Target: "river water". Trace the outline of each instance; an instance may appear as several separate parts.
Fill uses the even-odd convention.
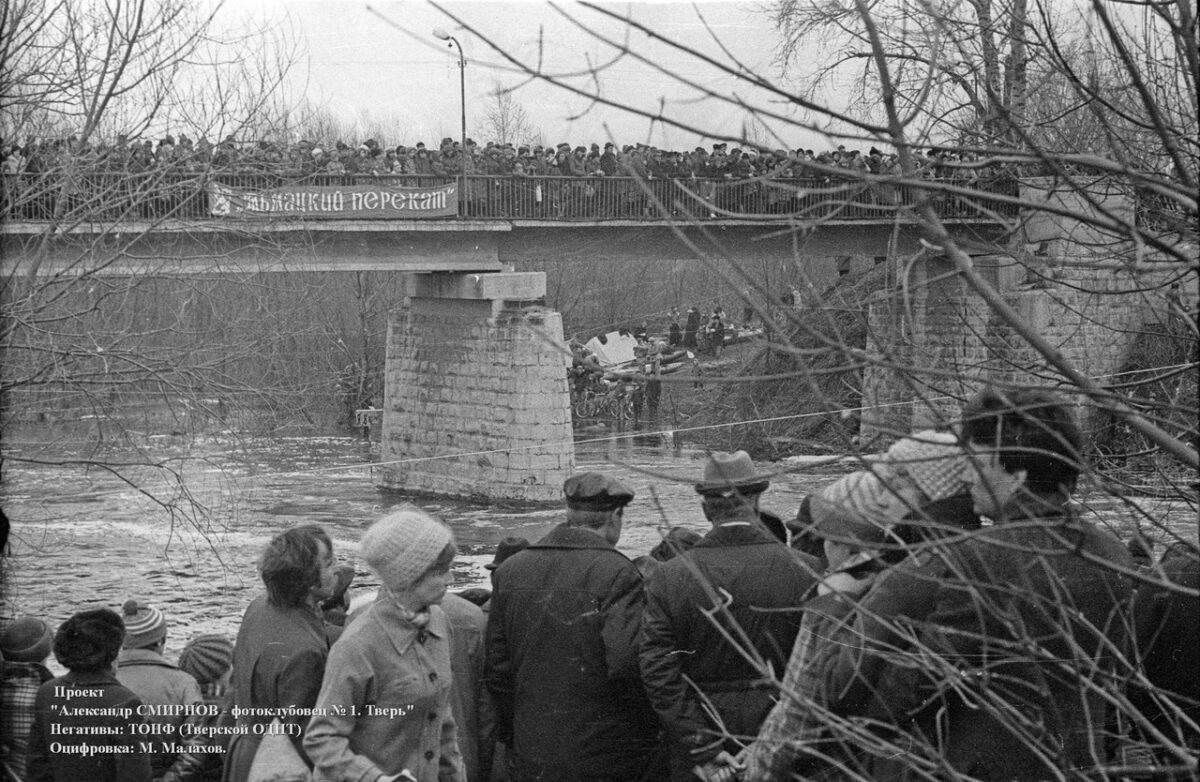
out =
[[[144,444],[158,457],[168,458],[182,476],[198,513],[175,516],[105,471],[34,465],[5,459],[0,501],[12,524],[12,556],[6,565],[6,613],[35,613],[56,625],[75,611],[102,606],[116,608],[131,596],[162,608],[169,617],[168,655],[176,655],[194,634],[217,632],[233,637],[244,608],[261,587],[254,568],[258,554],[273,534],[298,524],[316,522],[328,528],[339,560],[355,565],[358,572],[352,591],[375,588],[376,583],[355,554],[362,532],[389,508],[410,500],[443,519],[453,529],[461,554],[454,567],[455,589],[487,584],[487,564],[499,539],[515,535],[537,540],[561,519],[561,509],[479,505],[443,499],[409,498],[377,491],[370,472],[378,447],[351,437],[254,438],[224,435],[196,439],[162,436]],[[620,549],[631,557],[645,553],[658,542],[665,524],[706,530],[692,485],[704,468],[702,452],[670,449],[658,438],[584,438],[577,440],[577,468],[610,470],[637,492],[627,511]],[[763,507],[786,517],[794,514],[802,497],[851,467],[811,460],[789,463],[764,495]],[[89,453],[68,443],[45,444],[5,442],[5,456],[84,460]],[[1195,509],[1180,503],[1159,503],[1150,510],[1155,518],[1166,519],[1194,539]],[[1125,536],[1133,526],[1131,511],[1098,496],[1092,504],[1101,520]],[[161,496],[178,496],[179,488],[160,475],[143,472],[143,481]]]

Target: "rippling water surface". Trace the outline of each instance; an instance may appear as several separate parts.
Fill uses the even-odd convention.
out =
[[[256,556],[273,534],[297,524],[315,522],[325,525],[334,539],[335,553],[360,571],[353,588],[370,589],[376,584],[356,556],[357,543],[366,527],[386,510],[408,499],[376,490],[369,466],[378,456],[362,439],[327,437],[271,439],[219,436],[196,441],[165,437],[151,441],[154,453],[171,458],[204,513],[194,519],[173,518],[135,489],[103,471],[17,464],[6,458],[1,499],[13,526],[13,555],[7,575],[8,611],[36,612],[56,624],[77,610],[101,606],[116,607],[132,596],[164,608],[171,622],[167,651],[176,655],[189,638],[201,632],[221,632],[233,637],[243,609],[261,586],[255,571]],[[667,524],[706,529],[692,485],[703,469],[702,453],[672,451],[655,438],[582,441],[577,445],[577,468],[610,470],[637,491],[637,497],[627,510],[620,549],[631,557],[645,553],[660,540],[659,528]],[[461,554],[455,566],[455,589],[486,583],[486,564],[498,540],[514,534],[536,541],[561,519],[560,508],[484,506],[442,499],[416,499],[416,503],[444,519],[454,530]],[[844,467],[793,465],[764,494],[763,507],[790,517],[805,494],[830,481]],[[1128,531],[1130,515],[1113,503],[1100,502],[1100,516],[1119,531]],[[1154,511],[1194,526],[1195,509],[1167,504]],[[178,490],[157,475],[149,483],[160,494]],[[6,455],[34,455],[32,447],[5,446]],[[81,458],[86,455],[57,446],[54,457]]]

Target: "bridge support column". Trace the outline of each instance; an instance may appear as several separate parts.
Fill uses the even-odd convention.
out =
[[[545,274],[500,272],[475,274],[439,273],[409,275],[405,304],[391,314],[387,346],[380,479],[381,487],[411,492],[493,500],[544,502],[560,501],[563,482],[575,467],[566,369],[570,355],[565,351],[561,315],[538,303],[545,294]]]

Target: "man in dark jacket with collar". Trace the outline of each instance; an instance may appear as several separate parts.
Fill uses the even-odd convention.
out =
[[[592,472],[572,476],[563,484],[568,508],[566,521],[541,540],[504,561],[493,573],[494,587],[487,630],[487,683],[496,704],[498,738],[509,747],[513,780],[545,782],[607,782],[611,780],[638,780],[651,766],[658,747],[658,725],[638,679],[637,641],[643,606],[642,582],[636,566],[615,548],[622,529],[624,508],[635,494],[609,475]]]
[[[844,717],[869,720],[881,740],[862,743],[875,757],[871,777],[878,780],[961,778],[1002,781],[1085,778],[1098,773],[1112,739],[1107,688],[1130,678],[1128,616],[1133,563],[1125,547],[1111,533],[1076,515],[1069,501],[1080,470],[1081,436],[1068,403],[1045,390],[1000,391],[987,389],[966,406],[961,434],[972,463],[970,474],[975,511],[992,520],[992,526],[930,542],[878,580],[814,663],[823,673],[829,708]]]
[[[779,676],[785,668],[801,622],[800,606],[815,583],[819,565],[814,558],[789,549],[768,531],[759,516],[759,497],[769,484],[769,477],[758,472],[746,451],[710,455],[703,480],[695,486],[712,530],[690,550],[666,562],[650,578],[646,587],[646,612],[643,621],[640,663],[644,684],[670,740],[671,782],[689,782],[697,771],[707,780],[731,779],[737,748],[706,713],[705,701],[714,706],[730,736],[753,737],[773,705],[770,670]]]

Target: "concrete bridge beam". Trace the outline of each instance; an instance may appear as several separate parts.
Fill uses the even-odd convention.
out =
[[[493,501],[554,502],[560,500],[562,483],[575,467],[566,367],[570,358],[564,342],[561,315],[536,302],[546,294],[544,273],[413,274],[408,277],[405,302],[389,318],[380,475],[381,487],[421,494],[439,494]]]

